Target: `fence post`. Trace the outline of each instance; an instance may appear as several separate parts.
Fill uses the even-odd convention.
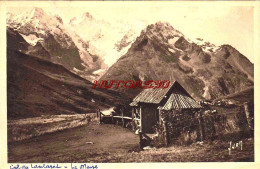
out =
[[[114,124],[114,121],[113,112],[111,112],[112,118],[112,124]]]
[[[122,126],[125,127],[124,116],[124,110],[122,108],[121,110],[122,122]]]
[[[142,133],[143,132],[139,131],[139,145],[141,150],[143,150],[143,144]]]
[[[96,114],[96,118],[99,118],[99,109],[97,109]]]
[[[202,113],[203,112],[199,111],[199,119],[198,117],[199,121],[199,125],[200,131],[201,141],[205,140],[204,139],[204,135],[205,135],[204,131],[204,127]]]
[[[102,122],[100,109],[98,109],[98,113],[99,123],[101,123]]]
[[[169,141],[168,134],[168,130],[166,121],[164,118],[163,123],[164,133],[164,137],[165,145],[168,146]]]
[[[134,118],[134,114],[135,108],[132,108],[132,131],[135,131],[135,125]]]
[[[215,124],[215,116],[213,117],[212,115],[211,118],[211,124],[212,128],[211,135],[211,139],[215,139],[216,133]]]
[[[253,128],[252,127],[250,118],[249,107],[249,103],[247,102],[243,104],[245,105],[244,106],[246,117],[248,124],[249,129]]]
[[[140,117],[140,131],[143,132],[143,116],[142,112],[143,114],[142,110],[142,106],[140,104],[140,111],[139,109]]]

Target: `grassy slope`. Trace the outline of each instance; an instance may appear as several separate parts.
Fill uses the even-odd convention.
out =
[[[63,130],[77,127],[86,125],[91,121],[95,119],[96,119],[96,114],[75,114],[71,115],[44,115],[40,117],[28,118],[24,119],[12,120],[8,120],[8,143],[12,142],[19,141],[42,135],[47,133],[51,133]]]
[[[119,99],[124,95],[114,91],[92,89],[92,83],[70,72],[60,65],[55,64],[30,56],[21,53],[13,50],[8,49],[7,58],[7,65],[8,105],[8,119],[32,117],[49,114],[65,114],[84,113],[95,112],[97,108],[101,109],[108,108],[123,101]]]

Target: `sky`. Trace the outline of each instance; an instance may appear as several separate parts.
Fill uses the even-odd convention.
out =
[[[33,6],[40,7],[46,11],[60,15],[65,22],[67,22],[72,18],[76,16],[80,16],[85,12],[89,12],[94,18],[102,20],[103,19],[112,23],[118,20],[123,20],[135,24],[151,24],[160,21],[169,22],[173,27],[181,32],[186,36],[192,39],[197,38],[201,38],[216,45],[229,44],[236,48],[252,62],[254,63],[254,9],[251,5],[246,6],[228,5],[221,5],[214,3],[200,4],[202,3],[185,3],[163,2],[145,2],[141,3],[135,2],[105,2],[107,3],[99,2],[57,2],[46,2],[34,4],[32,3],[24,3],[18,7],[17,3],[12,5],[10,2],[12,8],[8,8],[8,11],[15,13],[19,13]]]

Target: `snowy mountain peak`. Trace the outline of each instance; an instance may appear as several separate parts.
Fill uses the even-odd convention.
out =
[[[53,15],[46,12],[43,9],[35,7],[14,16],[10,15],[9,16],[7,20],[7,26],[8,26],[15,29],[15,30],[19,30],[19,32],[26,35],[32,33],[32,32],[37,33],[44,36],[50,33],[50,32],[54,32],[58,34],[62,33],[63,32],[59,29],[64,29],[63,22],[62,18],[61,17],[57,15]]]
[[[87,22],[93,21],[95,20],[93,16],[88,12],[83,13],[80,17],[74,17],[70,20],[69,24],[73,26],[86,23]]]
[[[159,41],[165,44],[165,45],[174,46],[174,44],[180,37],[184,37],[184,35],[179,31],[173,28],[169,23],[165,22],[156,22],[156,23],[148,25],[141,33],[140,37],[146,37],[152,40]]]
[[[35,19],[43,19],[47,17],[49,15],[45,13],[43,9],[37,7],[33,7],[35,8],[30,9],[26,11],[25,11],[19,15],[18,14],[15,18],[14,17],[15,21],[20,22],[18,21],[28,22]]]
[[[192,40],[188,39],[188,41],[191,41],[189,42],[194,43],[201,47],[203,51],[209,53],[211,52],[215,52],[219,47],[214,44],[204,40],[201,38],[196,38],[194,39],[190,39]]]
[[[55,18],[60,22],[58,23],[63,24],[63,22],[62,18],[58,15],[56,13]]]
[[[13,13],[9,12],[6,13],[7,18],[13,17],[15,15]]]
[[[35,8],[32,8],[30,12],[31,14],[31,16],[40,17],[44,16],[45,15],[47,14],[43,11],[43,9],[37,7],[33,7]]]
[[[72,17],[74,18],[70,19],[69,24],[73,25],[73,22],[75,22],[77,18],[76,17]]]
[[[83,12],[82,18],[87,19],[88,19],[92,20],[93,18],[93,17],[89,12],[85,12],[84,14]]]
[[[46,26],[49,25],[57,25],[57,23],[63,24],[62,18],[61,17],[57,15],[53,16],[50,14],[46,13],[43,9],[36,7],[33,8],[28,10],[23,12],[23,13],[16,15],[15,16],[10,14],[6,17],[8,17],[10,22],[12,22],[12,24],[23,24],[21,25],[28,23],[35,24],[37,27],[38,23],[38,22],[46,24]]]
[[[171,36],[171,37],[174,36],[184,36],[181,32],[173,28],[172,25],[167,22],[157,22],[154,24],[148,25],[146,29],[146,32],[158,35],[164,36],[165,38]]]
[[[46,50],[50,56],[49,60],[52,62],[61,64],[66,68],[82,77],[91,79],[92,74],[95,70],[106,68],[106,66],[103,61],[98,55],[90,54],[88,41],[87,39],[83,39],[77,34],[78,32],[73,26],[69,25],[64,25],[62,19],[59,15],[46,12],[40,8],[32,8],[24,12],[16,15],[8,14],[9,18],[7,20],[7,26],[15,31],[17,31],[22,37],[30,46],[26,52],[30,52],[39,57],[43,57],[41,52],[39,55],[37,52],[39,48]],[[89,13],[84,13],[79,19],[80,21],[93,18]],[[79,30],[82,30],[82,34],[88,33],[92,35],[93,31],[86,31],[86,29],[82,29],[82,24],[79,24]],[[90,22],[86,22],[85,26],[91,25]],[[95,27],[93,30],[97,29]]]
[[[13,19],[14,15],[13,13],[7,12],[6,17],[7,24]]]
[[[179,40],[181,38],[190,43],[191,44],[193,43],[199,46],[203,51],[208,53],[215,52],[219,47],[209,42],[204,40],[201,38],[190,39],[187,37],[182,33],[176,29],[170,24],[166,22],[156,22],[156,23],[149,25],[148,25],[146,29],[142,31],[142,35],[146,35],[149,38],[155,40],[160,41],[166,45],[169,45],[171,49],[172,48],[174,49],[175,42]]]

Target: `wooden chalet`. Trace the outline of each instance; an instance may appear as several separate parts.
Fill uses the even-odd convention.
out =
[[[150,133],[153,131],[153,127],[158,123],[160,124],[162,121],[162,112],[168,113],[166,111],[179,110],[183,110],[187,111],[188,109],[193,110],[199,110],[201,107],[199,103],[193,99],[187,91],[176,81],[173,81],[169,87],[164,89],[160,88],[156,89],[145,89],[136,96],[130,104],[133,108],[132,110],[132,114],[135,124],[141,133]]]

